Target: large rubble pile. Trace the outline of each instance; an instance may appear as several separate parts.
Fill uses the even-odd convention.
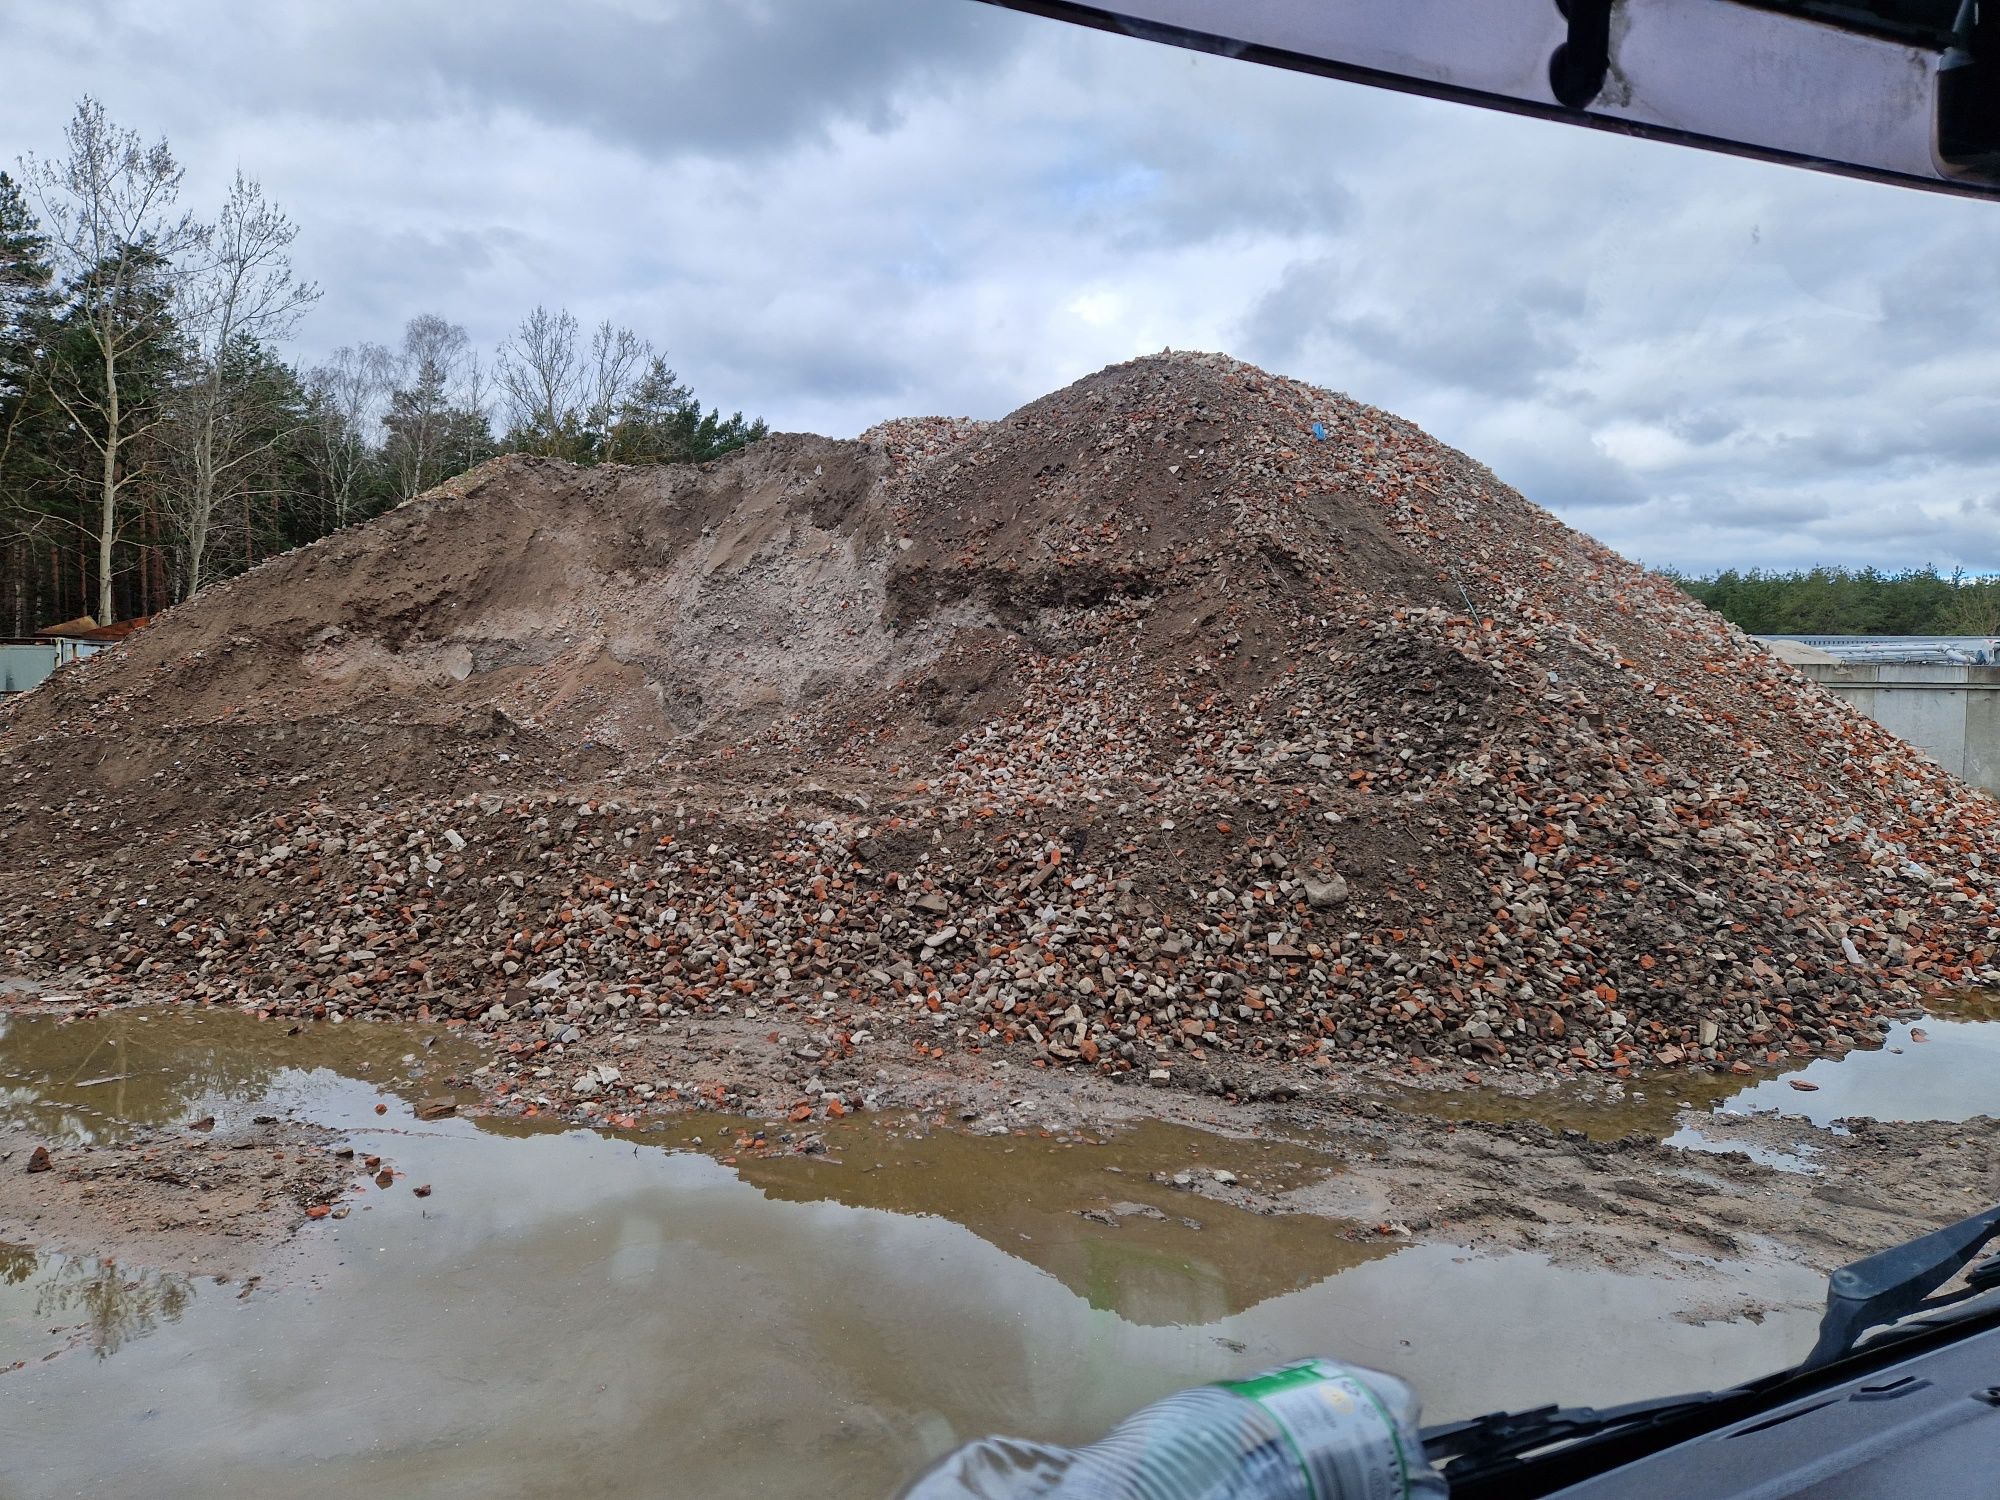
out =
[[[521,1045],[518,1067],[588,1096],[648,1098],[675,1085],[607,1065],[570,1077],[542,1054],[730,1018],[786,1016],[790,1087],[823,1100],[876,1049],[947,1066],[981,1050],[1164,1083],[1361,1067],[1743,1065],[1873,1040],[1884,1014],[1933,988],[1993,982],[1995,807],[1646,571],[1581,536],[1401,419],[1218,356],[1172,354],[1110,368],[996,422],[890,422],[852,443],[785,436],[705,469],[585,471],[514,458],[219,587],[11,708],[0,744],[0,965],[118,996],[158,992],[282,1011],[454,1014]]]

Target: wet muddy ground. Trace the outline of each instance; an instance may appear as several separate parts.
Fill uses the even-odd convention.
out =
[[[1810,1344],[1828,1266],[1967,1212],[1992,1197],[1997,1023],[1978,1011],[1908,1022],[1885,1048],[1762,1080],[1664,1075],[1579,1094],[1354,1092],[1341,1105],[1214,1106],[1176,1120],[1117,1121],[1117,1102],[1018,1095],[798,1125],[695,1113],[625,1131],[477,1110],[480,1055],[442,1030],[351,1024],[301,1029],[230,1013],[133,1010],[84,1020],[35,1013],[0,1016],[0,1239],[0,1464],[0,1495],[146,1494],[483,1495],[541,1493],[885,1494],[936,1451],[989,1430],[1082,1441],[1164,1392],[1317,1350],[1396,1370],[1416,1382],[1431,1420],[1552,1400],[1607,1402],[1742,1379],[1795,1360]],[[88,1178],[151,1152],[154,1171]],[[48,1147],[50,1171],[24,1170],[33,1144]],[[1870,1111],[1905,1121],[1814,1123]]]

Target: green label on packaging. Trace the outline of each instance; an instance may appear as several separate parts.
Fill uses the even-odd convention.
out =
[[[1217,1382],[1218,1387],[1257,1404],[1269,1415],[1290,1448],[1313,1500],[1405,1500],[1409,1492],[1408,1462],[1395,1420],[1368,1386],[1345,1368],[1310,1361],[1240,1381]]]
[[[1315,1363],[1309,1362],[1295,1366],[1284,1368],[1245,1380],[1215,1382],[1222,1388],[1247,1399],[1260,1401],[1267,1396],[1293,1388],[1312,1385],[1326,1378]]]

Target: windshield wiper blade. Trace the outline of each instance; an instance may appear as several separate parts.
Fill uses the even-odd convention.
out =
[[[2000,1278],[2000,1271],[1992,1261],[1975,1269],[1965,1290],[1934,1299],[1930,1296],[2000,1234],[2000,1206],[1995,1206],[1944,1228],[1853,1263],[1833,1273],[1816,1345],[1798,1367],[1801,1371],[1817,1369],[1852,1351],[1864,1333],[1918,1312],[1940,1308],[1990,1289]]]
[[[1511,1461],[1541,1449],[1665,1421],[1740,1393],[1732,1389],[1646,1400],[1608,1408],[1546,1406],[1519,1412],[1500,1412],[1427,1428],[1422,1433],[1425,1453],[1455,1487]]]
[[[1428,1428],[1422,1433],[1426,1453],[1455,1486],[1487,1477],[1530,1454],[1591,1439],[1663,1425],[1697,1411],[1742,1398],[1770,1397],[1792,1386],[1798,1377],[1834,1363],[1854,1351],[1863,1334],[1921,1312],[1933,1312],[2000,1289],[2000,1253],[1972,1267],[1963,1289],[1937,1296],[1931,1295],[2000,1235],[2000,1204],[1964,1220],[1842,1268],[1829,1279],[1828,1303],[1814,1348],[1799,1365],[1743,1386],[1655,1399],[1606,1408],[1548,1406],[1517,1412],[1500,1412]]]

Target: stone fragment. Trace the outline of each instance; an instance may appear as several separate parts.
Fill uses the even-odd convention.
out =
[[[1345,878],[1337,873],[1327,879],[1322,880],[1308,874],[1300,876],[1309,903],[1316,908],[1323,909],[1343,904],[1349,898],[1349,887]]]

